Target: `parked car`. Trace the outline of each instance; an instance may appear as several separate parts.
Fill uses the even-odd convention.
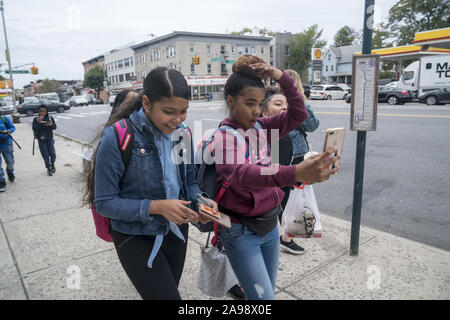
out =
[[[0,101],[0,115],[3,115],[12,114],[14,110],[14,106],[11,101]]]
[[[304,91],[305,96],[309,99],[310,97],[310,88],[311,88],[309,84],[302,84]]]
[[[25,103],[31,101],[38,101],[38,98],[34,96],[30,96],[32,97],[24,97],[23,99],[23,103]]]
[[[378,102],[381,103],[387,103],[390,105],[405,104],[405,102],[408,102],[412,101],[412,97],[410,93],[409,92],[405,90],[401,90],[397,88],[383,86],[385,87],[379,87],[378,94]],[[351,94],[348,94],[345,100],[348,103],[352,102],[351,101]]]
[[[443,104],[450,103],[450,87],[445,88],[431,91],[430,91],[419,96],[419,102],[422,103],[427,103],[425,104],[430,105]]]
[[[88,106],[89,104],[89,102],[85,97],[81,96],[73,96],[68,100],[68,104],[72,107],[81,106]]]
[[[333,83],[333,85],[337,85],[344,89],[347,93],[351,93],[351,87],[344,83]]]
[[[31,116],[36,113],[38,113],[38,110],[40,106],[45,105],[48,109],[49,112],[55,112],[62,113],[71,108],[67,105],[62,103],[53,101],[46,99],[38,99],[38,101],[30,101],[18,106],[17,111],[21,114],[26,114],[27,116]]]
[[[348,93],[341,87],[337,85],[316,85],[311,88],[310,99],[321,99],[325,100],[338,99],[344,99],[345,97]]]
[[[109,98],[109,102],[110,106],[113,106],[116,96],[119,94],[120,90],[114,90],[112,91],[111,92]]]

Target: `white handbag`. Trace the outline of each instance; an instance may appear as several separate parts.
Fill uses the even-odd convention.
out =
[[[210,234],[208,234],[208,238],[205,247],[201,247],[201,263],[198,278],[197,287],[205,294],[212,297],[223,297],[231,288],[239,283],[237,279],[226,255],[221,245],[220,240],[217,246],[208,247],[209,238]]]

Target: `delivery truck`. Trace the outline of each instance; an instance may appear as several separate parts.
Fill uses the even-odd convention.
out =
[[[409,91],[415,99],[424,93],[434,90],[446,88],[450,88],[450,54],[446,54],[442,55],[423,56],[418,61],[414,62],[405,68],[400,78],[398,86],[401,89]]]

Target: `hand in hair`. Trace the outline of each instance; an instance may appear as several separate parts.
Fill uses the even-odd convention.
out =
[[[258,63],[251,64],[251,67],[256,73],[264,75],[264,78],[272,77],[275,81],[279,81],[283,74],[280,70],[269,64],[265,62],[260,62]]]

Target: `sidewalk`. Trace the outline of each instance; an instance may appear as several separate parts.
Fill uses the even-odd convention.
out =
[[[72,152],[81,150],[81,144],[55,135],[55,144],[57,155],[55,176],[48,177],[36,142],[34,157],[32,154],[32,131],[29,124],[16,124],[15,138],[21,146],[21,151],[15,146],[15,166],[16,182],[12,184],[7,183],[7,191],[0,194],[0,222],[0,299],[29,299],[36,300],[59,299],[141,299],[122,269],[112,245],[97,238],[90,210],[79,206],[84,183],[81,176],[82,160]],[[295,256],[281,252],[276,295],[278,300],[324,299],[450,299],[450,252],[361,226],[359,257],[349,256],[350,232],[350,223],[322,213],[324,236],[320,239],[296,239],[307,251],[303,256]],[[210,299],[197,289],[197,274],[200,264],[200,247],[206,242],[206,236],[191,226],[188,251],[180,289],[183,299]]]

